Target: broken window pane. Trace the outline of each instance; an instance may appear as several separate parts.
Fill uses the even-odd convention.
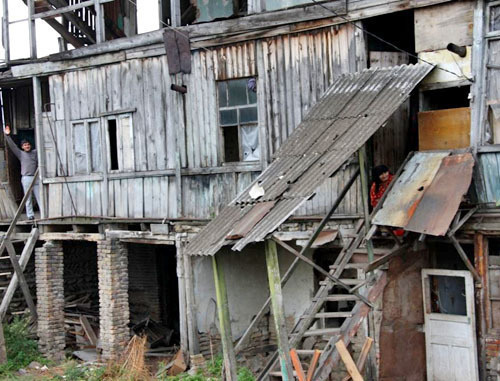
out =
[[[231,125],[235,125],[238,123],[237,116],[237,111],[236,109],[232,109],[230,110],[224,110],[220,111],[220,124],[223,126]]]
[[[448,276],[434,275],[429,277],[431,288],[431,309],[432,313],[437,313],[458,315],[467,316],[466,308],[465,281],[464,277],[452,276]]]
[[[242,159],[244,161],[258,161],[260,158],[260,151],[258,131],[258,126],[242,126],[241,129],[242,151],[243,152]]]
[[[233,106],[244,105],[248,104],[247,95],[247,79],[239,79],[237,80],[232,80],[227,82],[228,88],[229,106]]]
[[[239,149],[238,128],[236,125],[231,127],[222,127],[223,132],[224,144],[224,157],[226,162],[235,162],[240,161],[239,154]]]
[[[240,111],[240,123],[242,123],[257,122],[258,118],[257,113],[257,107],[250,107],[248,108],[241,108]]]

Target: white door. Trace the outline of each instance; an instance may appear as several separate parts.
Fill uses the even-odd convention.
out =
[[[425,323],[426,356],[427,362],[427,381],[473,381],[478,380],[478,366],[476,345],[473,278],[468,271],[463,271],[428,269],[422,269],[422,276]]]

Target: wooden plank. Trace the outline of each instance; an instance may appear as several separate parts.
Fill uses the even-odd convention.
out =
[[[266,260],[272,310],[277,337],[279,362],[280,363],[283,380],[293,380],[293,369],[290,357],[290,351],[284,311],[284,305],[282,292],[276,243],[271,240],[266,240],[266,250]]]
[[[470,1],[462,1],[428,7],[415,10],[414,16],[415,34],[415,52],[445,49],[449,42],[454,43],[460,46],[468,45],[472,45],[473,16],[474,10],[474,2]]]
[[[315,350],[308,369],[307,376],[307,380],[305,381],[312,381],[314,373],[315,373],[319,358],[320,358],[321,352],[320,350]]]
[[[80,315],[80,321],[83,328],[88,338],[91,345],[93,346],[97,346],[98,339],[88,319],[85,315]]]
[[[290,355],[292,362],[293,366],[295,370],[298,381],[306,381],[306,377],[300,360],[297,353],[296,349],[292,348],[290,351]]]
[[[335,345],[340,356],[346,367],[347,371],[350,375],[354,381],[363,381],[363,378],[359,372],[352,358],[343,341],[339,340]]]
[[[481,283],[482,283],[482,280],[480,276],[477,271],[468,258],[467,255],[458,241],[454,235],[450,235],[448,236],[452,243],[455,247],[459,255],[464,263],[468,269],[472,274],[476,282]]]
[[[231,324],[224,271],[222,263],[220,261],[220,254],[215,254],[212,258],[213,271],[217,301],[217,306],[219,321],[221,338],[223,350],[223,357],[226,381],[237,381],[237,376],[236,372],[237,366],[235,354],[232,341]]]
[[[468,106],[463,108],[458,108],[420,112],[418,113],[419,133],[419,150],[427,150],[456,149],[469,147],[470,143],[470,114],[471,110]]]
[[[33,320],[37,320],[37,314],[36,307],[30,292],[29,287],[25,278],[22,270],[19,264],[15,250],[8,236],[5,236],[3,240],[2,244],[6,249],[9,255],[11,263],[18,278],[20,286],[29,309]]]
[[[374,340],[372,338],[368,337],[367,337],[364,343],[358,359],[356,363],[356,366],[360,373],[362,373],[367,359],[368,357],[369,352]],[[341,381],[349,381],[351,378],[350,374]]]
[[[39,236],[39,228],[33,228],[30,233],[22,252],[19,261],[19,265],[22,271],[24,271],[28,263],[32,253],[35,245]],[[2,301],[0,305],[0,322],[3,320],[19,283],[19,279],[16,273],[14,273],[9,283],[9,285],[2,298]]]

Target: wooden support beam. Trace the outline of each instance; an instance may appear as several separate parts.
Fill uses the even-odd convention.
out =
[[[191,260],[191,256],[190,256],[183,252],[182,255],[184,259],[184,275],[185,287],[186,309],[186,315],[188,334],[188,344],[189,352],[192,356],[199,353],[199,347],[196,324],[195,302]]]
[[[292,348],[290,351],[290,355],[292,362],[293,366],[295,370],[298,381],[306,381],[306,377],[301,363],[298,355],[296,349]]]
[[[277,335],[279,363],[281,367],[282,377],[284,381],[294,381],[292,362],[291,364],[290,351],[284,309],[284,305],[280,277],[278,258],[276,243],[271,240],[266,240],[266,248],[265,246],[267,270],[273,315]]]
[[[479,206],[476,206],[470,210],[465,216],[458,220],[458,222],[452,226],[452,227],[449,231],[448,235],[454,235],[456,232],[458,230],[471,218],[474,213],[478,210]]]
[[[36,59],[37,57],[36,34],[36,28],[34,15],[35,13],[35,6],[34,1],[36,0],[28,0],[28,18],[29,32],[30,54],[30,58],[32,59]]]
[[[27,240],[20,257],[19,262],[22,271],[24,271],[28,263],[32,253],[35,245],[39,236],[39,228],[33,228]],[[14,273],[5,292],[0,305],[0,323],[5,316],[11,301],[14,295],[16,290],[19,283],[19,279],[16,273]]]
[[[7,362],[7,357],[5,341],[2,321],[0,319],[0,365],[6,364]]]
[[[343,341],[339,340],[335,345],[340,356],[346,367],[347,371],[354,381],[363,381],[363,377],[361,375]]]
[[[223,264],[215,257],[219,256],[216,254],[212,256],[212,262],[217,301],[217,305],[221,339],[223,350],[223,357],[226,381],[237,381],[237,367],[235,354],[232,339],[231,325],[228,302],[226,285]]]
[[[14,248],[9,238],[4,238],[5,246],[9,255],[11,263],[18,278],[20,286],[29,309],[33,320],[37,320],[37,314],[36,307],[33,300],[30,292],[29,287],[17,259],[17,256]]]
[[[181,233],[176,234],[176,273],[178,281],[179,314],[180,348],[186,356],[188,353],[188,344],[189,340],[186,313],[187,308],[186,297],[185,282],[184,271],[183,248],[182,242]]]
[[[102,4],[97,0],[93,0],[90,2],[93,2],[95,9],[96,14],[95,15],[96,40],[97,44],[101,43],[105,41],[105,31],[104,14],[104,10]]]
[[[488,242],[482,233],[475,233],[474,238],[475,268],[478,270],[478,274],[481,276],[483,286],[477,290],[479,295],[476,299],[476,309],[478,312],[478,337],[480,364],[479,368],[480,374],[480,379],[486,379],[487,354],[486,351],[486,336],[490,327],[491,307],[489,298],[488,265]]]
[[[482,284],[482,280],[478,273],[468,258],[467,255],[458,241],[455,237],[454,235],[449,235],[449,238],[456,249],[459,255],[464,263],[468,269],[472,274],[475,280],[476,281]]]
[[[180,0],[170,0],[170,6],[171,26],[174,27],[180,27],[181,25],[181,11]]]
[[[360,168],[361,187],[361,191],[365,223],[364,227],[365,231],[365,236],[367,236],[370,228],[371,223],[370,219],[369,202],[368,190],[369,188],[368,175],[366,162],[367,162],[366,146],[364,144],[358,151],[359,164]],[[372,241],[368,238],[365,243],[368,255],[368,261],[373,263],[374,257],[374,253]]]

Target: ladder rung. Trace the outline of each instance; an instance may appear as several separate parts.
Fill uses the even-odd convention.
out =
[[[12,276],[12,272],[2,272],[4,273],[0,273],[0,276]]]
[[[365,263],[349,263],[345,265],[344,269],[362,269],[367,266],[366,265]],[[338,265],[332,265],[331,264],[330,269],[336,269],[340,266]]]
[[[349,301],[356,301],[360,299],[355,295],[351,294],[342,295],[344,294],[336,294],[334,295],[329,295],[320,299],[313,299],[313,301],[317,301],[322,299],[325,302],[330,302]]]
[[[352,317],[352,312],[348,311],[345,312],[341,311],[339,312],[321,312],[316,314],[315,317],[318,318],[341,318]]]
[[[347,285],[356,285],[364,281],[363,279],[352,279],[349,278],[345,279],[339,279],[341,282]],[[328,280],[326,281],[320,281],[319,284],[323,286],[328,284],[331,282]]]
[[[2,256],[1,255],[0,260],[8,260],[11,258],[8,256]],[[20,255],[15,256],[19,259],[20,257]]]
[[[269,375],[273,377],[281,377],[282,379],[282,372],[280,371],[272,371],[274,372],[270,372]],[[295,371],[294,372],[293,370],[293,374],[296,378],[297,374]]]
[[[305,337],[314,336],[331,336],[339,333],[340,332],[340,328],[326,328],[322,329],[314,329],[306,331],[303,336]]]
[[[376,255],[381,255],[389,253],[392,250],[388,248],[373,248],[373,253]],[[363,254],[367,254],[368,250],[364,247],[360,247],[356,249],[355,248],[354,253]]]

